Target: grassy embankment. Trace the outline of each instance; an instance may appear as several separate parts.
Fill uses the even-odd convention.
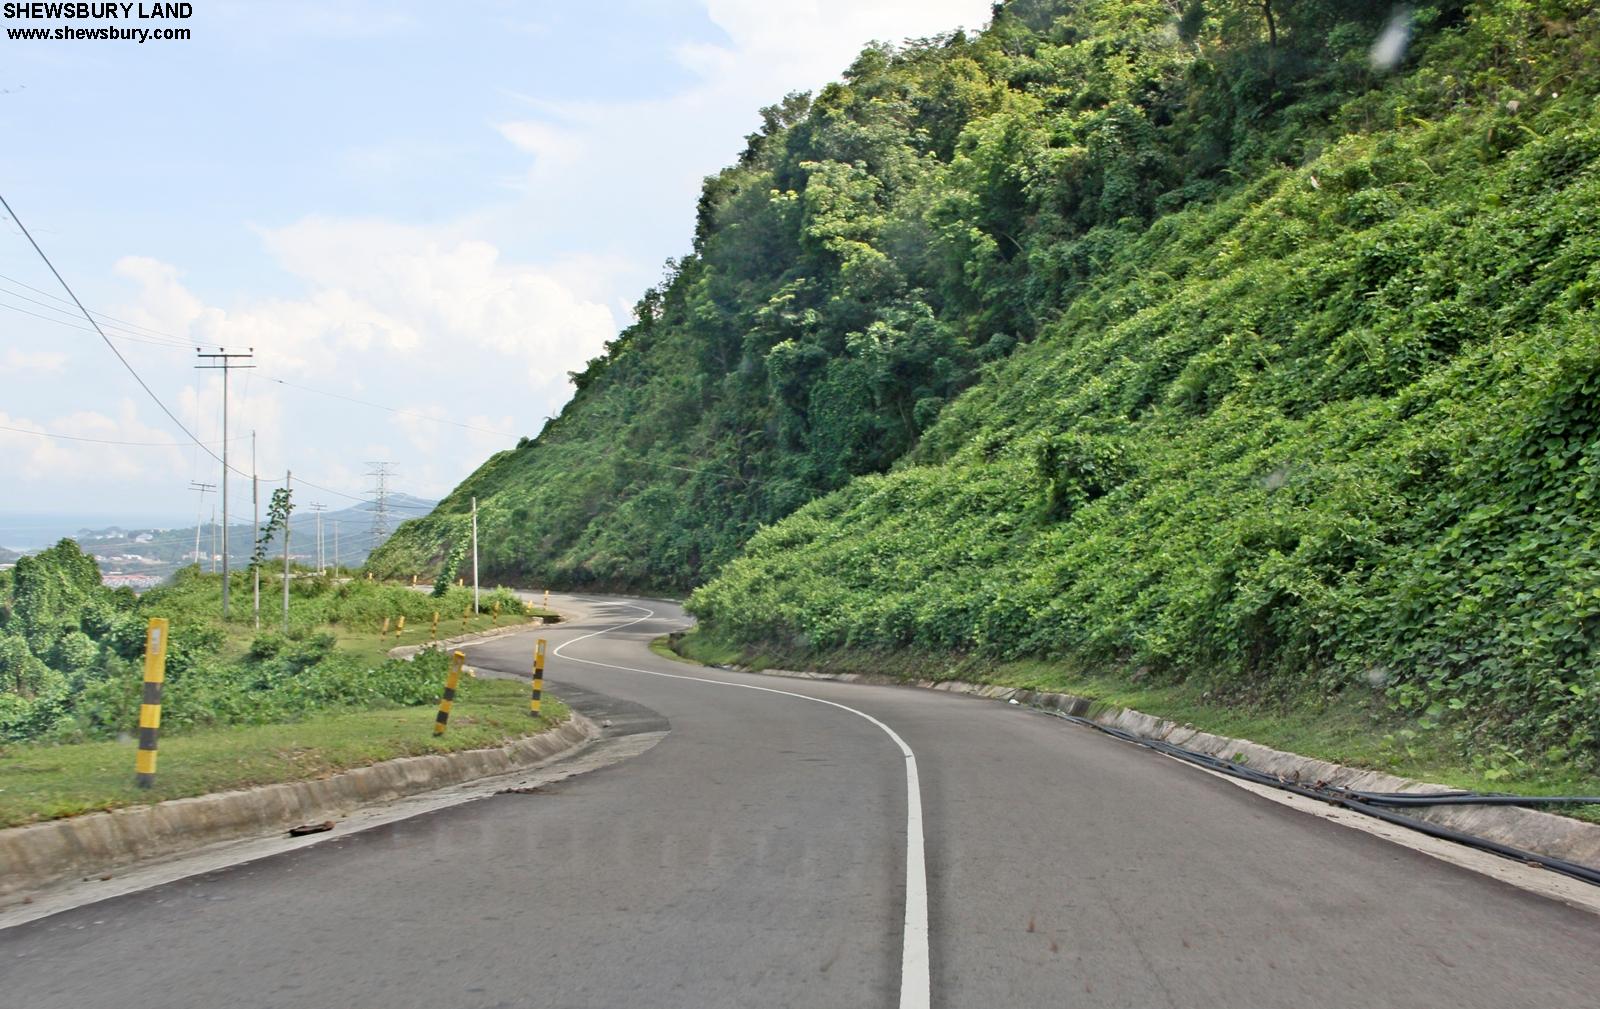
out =
[[[540,720],[530,719],[527,685],[506,680],[465,680],[444,737],[432,737],[433,705],[321,711],[301,721],[264,725],[239,725],[177,733],[162,737],[156,787],[142,791],[133,785],[135,738],[65,745],[23,744],[0,749],[0,827],[231,789],[317,778],[393,758],[492,747],[522,736],[553,728],[566,721],[570,712],[557,700],[546,698]]]

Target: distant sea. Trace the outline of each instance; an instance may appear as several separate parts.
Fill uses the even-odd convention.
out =
[[[0,546],[15,550],[30,550],[48,546],[65,537],[70,537],[85,529],[97,530],[113,527],[125,529],[174,528],[193,528],[194,517],[129,513],[94,513],[44,512],[38,513],[0,512]]]

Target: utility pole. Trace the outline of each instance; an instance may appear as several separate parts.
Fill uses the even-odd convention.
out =
[[[292,505],[285,509],[283,533],[283,573],[282,612],[283,630],[286,635],[289,629],[290,562],[290,524],[289,517],[292,512]],[[287,497],[292,501],[291,485],[292,471],[286,470],[285,489]],[[285,505],[291,505],[288,500]]]
[[[253,359],[253,347],[242,353],[230,353],[221,348],[210,354],[197,347],[197,357],[210,363],[196,365],[197,370],[223,370],[222,451],[221,496],[223,517],[222,540],[222,614],[225,621],[229,616],[230,598],[229,548],[227,522],[229,517],[228,504],[228,407],[229,375],[232,370],[238,368],[254,368],[253,364],[234,363],[238,361]]]
[[[217,567],[217,522],[216,507],[214,504],[211,520],[211,528],[210,565],[212,573],[216,573]]]
[[[340,565],[339,530],[339,523],[336,517],[333,521],[334,555],[333,560],[336,580],[338,576]]]
[[[473,609],[475,614],[479,612],[479,577],[478,554],[477,519],[477,503],[475,495],[472,499],[471,523],[472,557],[474,587],[473,598]]]
[[[253,586],[253,615],[255,630],[260,631],[260,565],[255,562],[257,545],[260,539],[259,506],[259,480],[256,468],[256,433],[253,429],[251,433],[252,449],[252,495],[253,513],[252,558]]]
[[[196,567],[200,568],[200,549],[204,494],[215,491],[215,485],[195,481],[191,481],[190,489],[199,492],[200,496],[197,505],[197,516],[195,530],[195,542],[193,556]]]
[[[308,506],[315,514],[315,535],[317,564],[319,575],[325,573],[325,556],[323,532],[322,513],[325,508],[324,503],[312,502]]]

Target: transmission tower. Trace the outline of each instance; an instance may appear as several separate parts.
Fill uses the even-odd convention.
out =
[[[375,550],[387,537],[390,531],[389,522],[388,500],[389,496],[388,481],[394,475],[393,464],[386,462],[369,462],[373,468],[367,475],[373,479],[375,483],[373,490],[371,549]]]

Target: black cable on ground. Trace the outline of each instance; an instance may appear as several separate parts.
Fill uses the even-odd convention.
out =
[[[1521,849],[1399,813],[1387,807],[1475,804],[1488,805],[1539,805],[1555,803],[1600,804],[1600,797],[1536,797],[1484,794],[1462,791],[1433,794],[1361,792],[1318,783],[1310,786],[1251,768],[1243,764],[1162,741],[1144,738],[1123,730],[1054,709],[1039,708],[1057,717],[1217,772],[1333,804],[1432,836],[1540,867],[1600,886],[1600,869]]]
[[[1600,805],[1600,796],[1530,796],[1493,793],[1462,792],[1456,793],[1374,793],[1351,791],[1351,795],[1373,804],[1394,806],[1463,805],[1497,805],[1531,807],[1565,804],[1588,805]]]

